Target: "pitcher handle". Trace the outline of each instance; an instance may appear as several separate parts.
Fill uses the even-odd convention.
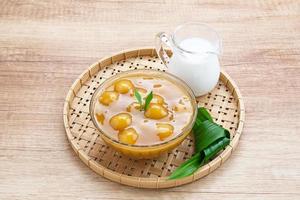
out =
[[[165,66],[168,68],[167,64],[169,63],[170,59],[170,58],[167,53],[165,49],[164,50],[164,45],[169,47],[170,49],[171,47],[169,40],[169,36],[166,33],[162,32],[160,32],[155,36],[156,42],[155,41],[156,47],[155,45],[156,52],[158,56]]]

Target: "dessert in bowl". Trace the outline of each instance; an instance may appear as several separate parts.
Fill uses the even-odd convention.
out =
[[[182,81],[176,77],[165,72],[150,70],[134,70],[121,73],[110,78],[100,85],[93,95],[90,107],[91,116],[94,124],[99,131],[103,140],[118,151],[126,155],[136,158],[150,158],[158,156],[164,152],[169,151],[179,145],[191,131],[197,115],[197,105],[195,97],[191,89]]]

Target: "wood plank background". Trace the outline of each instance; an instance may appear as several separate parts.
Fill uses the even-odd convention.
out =
[[[116,1],[51,0],[44,1],[22,0],[18,1],[2,0],[0,4],[0,183],[0,199],[131,199],[272,199],[300,199],[300,52],[300,0],[243,1],[239,0],[192,1],[146,0]],[[221,60],[225,69],[236,81],[245,99],[246,113],[246,122],[242,137],[237,149],[228,161],[212,174],[194,183],[175,188],[160,190],[137,189],[117,184],[100,177],[90,170],[76,157],[67,141],[63,127],[62,110],[65,96],[71,84],[84,69],[102,57],[124,49],[154,45],[154,35],[160,31],[171,31],[176,25],[191,20],[206,23],[214,27],[223,38],[224,52]]]

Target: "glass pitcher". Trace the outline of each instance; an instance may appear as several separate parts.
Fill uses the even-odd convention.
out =
[[[221,41],[215,30],[206,25],[197,23],[187,23],[177,27],[173,33],[169,35],[163,32],[156,34],[156,50],[159,57],[167,67],[169,72],[184,80],[191,88],[197,97],[205,94],[212,90],[218,82],[220,71],[219,56],[221,53]],[[171,49],[172,53],[171,57],[168,56],[164,48],[164,45]]]

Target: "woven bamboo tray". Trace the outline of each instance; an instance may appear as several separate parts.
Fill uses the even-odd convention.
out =
[[[191,135],[186,138],[183,143],[171,152],[164,154],[156,159],[140,160],[134,160],[119,153],[104,143],[101,138],[91,119],[89,110],[89,106],[93,93],[101,83],[111,76],[123,71],[139,69],[153,69],[165,71],[165,67],[158,58],[153,48],[138,49],[125,51],[112,56],[104,58],[91,66],[87,70],[83,72],[73,84],[67,95],[64,106],[63,114],[64,124],[68,140],[75,152],[86,165],[98,174],[118,183],[141,188],[167,188],[181,185],[192,182],[211,173],[225,162],[233,152],[237,145],[243,128],[245,113],[244,105],[238,88],[232,79],[226,73],[222,72],[218,84],[213,91],[206,95],[197,98],[199,106],[203,106],[208,109],[216,122],[230,131],[231,137],[230,145],[216,157],[192,175],[185,178],[174,180],[167,180],[167,176],[177,167],[186,160],[193,154],[193,136]]]

